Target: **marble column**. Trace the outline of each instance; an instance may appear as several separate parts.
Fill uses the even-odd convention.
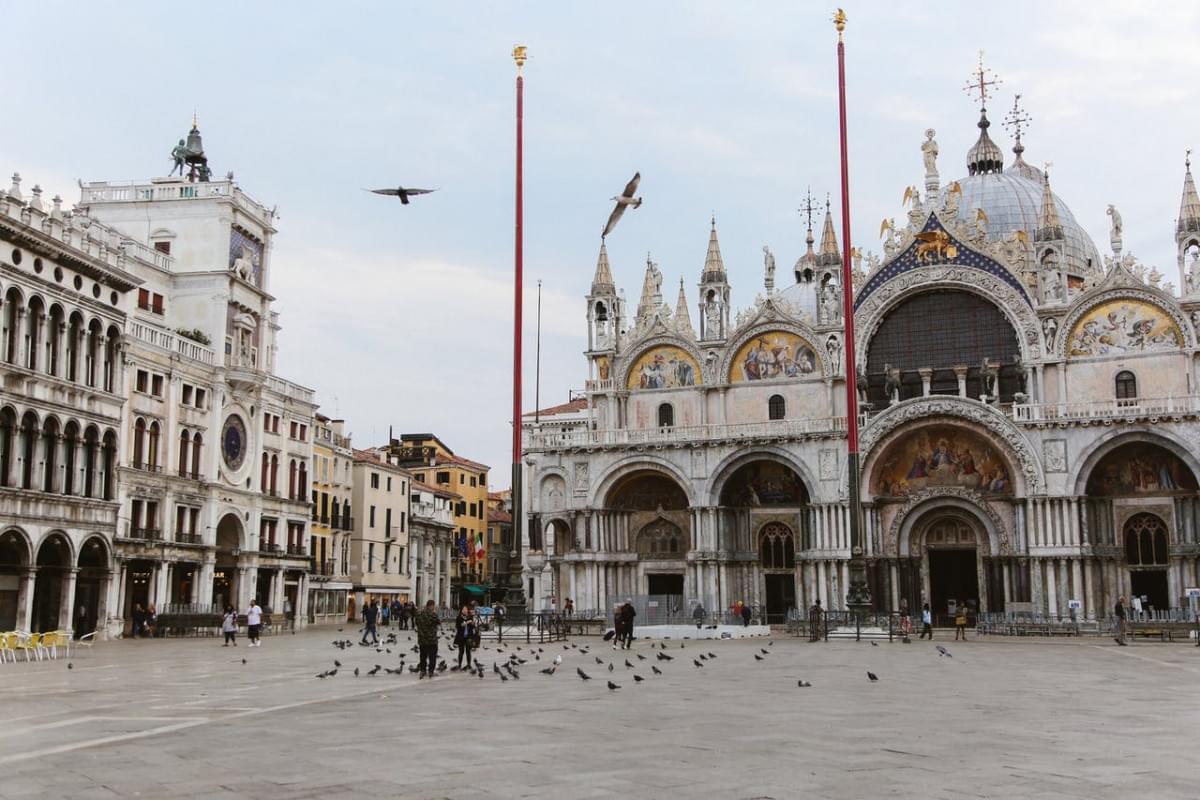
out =
[[[1046,599],[1047,614],[1052,617],[1058,617],[1057,581],[1055,560],[1049,559],[1044,561],[1046,581],[1045,599]]]
[[[966,365],[955,365],[953,368],[957,381],[958,387],[958,396],[962,398],[967,398],[967,375],[969,367]]]
[[[917,370],[922,383],[922,396],[926,397],[930,396],[931,390],[931,379],[933,371],[931,367],[922,367]]]
[[[1080,601],[1083,607],[1078,615],[1081,619],[1085,616],[1087,609],[1086,595],[1083,580],[1081,560],[1077,558],[1070,559],[1070,564],[1072,575],[1072,598]]]
[[[37,570],[36,566],[21,570],[18,587],[17,609],[15,629],[28,632],[32,630],[34,593]]]

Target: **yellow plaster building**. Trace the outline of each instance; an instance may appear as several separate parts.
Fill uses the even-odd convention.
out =
[[[488,479],[488,466],[457,455],[434,434],[404,434],[398,439],[392,438],[389,450],[398,463],[410,471],[416,481],[456,493],[460,497],[454,502],[455,548],[451,574],[451,596],[453,605],[470,599],[483,600],[487,595],[492,578],[489,567],[487,535]]]
[[[315,416],[313,436],[313,459],[308,474],[312,476],[311,564],[307,610],[309,624],[344,621],[347,616],[347,597],[352,588],[350,569],[350,553],[353,524],[352,518],[353,456],[350,437],[345,434],[344,420],[333,420],[317,412]]]

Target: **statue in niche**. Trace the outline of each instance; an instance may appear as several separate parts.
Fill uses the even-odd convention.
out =
[[[1055,271],[1049,271],[1046,276],[1045,296],[1047,301],[1052,302],[1061,302],[1064,300],[1062,283],[1059,272]]]
[[[931,128],[925,131],[926,140],[921,145],[921,150],[927,179],[938,179],[938,172],[936,162],[939,153],[938,144],[935,138],[935,130]]]
[[[856,391],[860,407],[864,407],[868,405],[868,400],[869,378],[864,365],[861,362],[856,365]]]
[[[829,281],[822,286],[821,305],[822,316],[825,322],[831,322],[840,318],[840,312],[841,298],[840,293],[833,281]]]
[[[1047,318],[1043,323],[1043,330],[1046,343],[1046,347],[1048,351],[1053,349],[1058,326],[1055,318]]]
[[[901,386],[901,370],[898,368],[893,368],[890,363],[886,363],[884,367],[885,377],[885,393],[889,400],[889,405],[894,405],[900,402]]]
[[[1151,267],[1147,276],[1147,283],[1153,288],[1159,288],[1163,277],[1164,277],[1162,273],[1158,271],[1156,267],[1152,266]]]
[[[708,338],[719,338],[721,335],[721,307],[713,292],[706,303],[705,310],[705,333]]]
[[[1185,279],[1188,293],[1192,293],[1200,290],[1200,247],[1191,247],[1190,252],[1192,259],[1185,274]]]
[[[831,334],[826,341],[826,347],[831,371],[835,372],[839,369],[840,363],[841,343],[837,336]]]

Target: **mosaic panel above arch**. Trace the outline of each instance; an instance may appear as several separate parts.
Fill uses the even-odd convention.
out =
[[[1140,299],[1118,298],[1099,304],[1080,316],[1072,328],[1067,341],[1067,355],[1073,357],[1097,356],[1177,349],[1184,345],[1185,339],[1176,321],[1157,305]]]
[[[1011,495],[1014,489],[1007,461],[994,445],[977,432],[953,425],[935,424],[905,434],[890,444],[872,474],[871,493],[878,497],[907,497],[915,493],[938,487],[958,487],[977,491],[986,495]]]
[[[627,388],[631,390],[642,389],[658,389],[687,387],[699,385],[702,381],[700,366],[694,357],[683,348],[673,345],[659,345],[649,349],[640,355],[630,368],[627,380]]]
[[[804,338],[792,332],[783,330],[773,330],[756,335],[741,346],[732,360],[728,376],[729,383],[800,377],[822,374],[820,360],[811,344]]]
[[[1089,475],[1086,487],[1087,494],[1093,496],[1125,496],[1166,494],[1175,492],[1194,493],[1198,487],[1196,476],[1180,458],[1166,449],[1150,442],[1132,442],[1115,447],[1098,462]]]

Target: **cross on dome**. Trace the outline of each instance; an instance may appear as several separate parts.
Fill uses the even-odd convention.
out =
[[[993,88],[1002,84],[1002,80],[995,76],[993,71],[985,67],[983,59],[984,52],[980,49],[978,67],[964,87],[964,91],[970,94],[978,93],[978,98],[981,110],[985,109],[987,100],[991,98]]]

